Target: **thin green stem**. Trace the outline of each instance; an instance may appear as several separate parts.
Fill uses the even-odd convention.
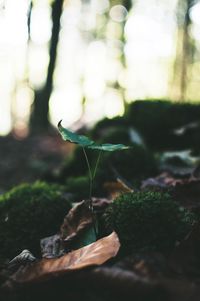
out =
[[[101,149],[98,155],[94,170],[92,177],[93,181],[94,179],[96,174],[97,168],[99,164],[100,159],[102,151]]]
[[[91,201],[92,196],[93,182],[96,174],[97,168],[99,164],[100,159],[102,150],[100,150],[100,151],[97,158],[95,165],[95,167],[93,172],[92,174],[92,169],[90,165],[89,160],[85,149],[83,146],[83,150],[85,157],[89,173],[90,186],[89,193],[89,198]]]
[[[91,179],[92,181],[92,172],[88,158],[87,154],[84,147],[83,146],[83,150],[85,157],[88,168],[90,181]]]
[[[83,146],[83,150],[87,165],[89,173],[89,208],[91,209],[92,213],[93,225],[95,236],[97,237],[96,220],[96,218],[93,209],[92,201],[92,197],[93,183],[96,173],[97,168],[99,163],[101,152],[100,150],[95,166],[93,174],[92,171],[87,154],[84,147]]]
[[[92,200],[92,196],[93,184],[93,180],[91,177],[90,182],[89,193],[90,207],[93,212]]]

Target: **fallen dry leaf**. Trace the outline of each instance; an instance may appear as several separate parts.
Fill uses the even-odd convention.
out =
[[[90,266],[100,265],[102,264],[111,258],[116,256],[120,247],[119,240],[117,234],[114,232],[108,236],[101,239],[89,245],[82,248],[69,253],[59,258],[49,259],[44,259],[23,269],[19,269],[13,276],[13,280],[19,283],[37,282],[57,276],[59,276],[71,271],[78,270]]]
[[[154,178],[149,178],[143,181],[142,180],[142,184],[141,189],[145,189],[151,187],[158,187],[162,189],[162,188],[166,188],[170,186],[174,187],[177,183],[181,183],[183,181],[182,179],[178,179],[173,176],[170,173],[166,172],[161,173],[161,174]]]
[[[61,237],[63,241],[64,239],[64,244],[66,248],[70,248],[71,245],[74,240],[78,239],[79,236],[92,225],[93,221],[92,213],[86,201],[81,201],[83,202],[79,203],[72,208],[69,212],[64,219],[64,221],[61,227]]]
[[[193,177],[188,178],[184,179],[178,178],[173,177],[171,174],[167,173],[163,173],[158,176],[154,178],[150,178],[142,182],[141,190],[142,189],[147,189],[151,188],[156,189],[170,189],[171,192],[175,201],[179,202],[182,206],[193,209],[197,208],[197,210],[200,206],[199,199],[200,201],[200,180]]]
[[[98,212],[103,212],[108,205],[112,203],[112,200],[107,198],[101,198],[93,197],[92,200],[92,204],[95,211],[95,212],[100,213]]]
[[[113,199],[114,199],[118,196],[123,193],[132,192],[133,192],[133,189],[132,189],[125,184],[121,179],[117,178],[117,181],[113,182],[107,182],[104,184],[104,188],[107,192],[108,193],[110,198]]]

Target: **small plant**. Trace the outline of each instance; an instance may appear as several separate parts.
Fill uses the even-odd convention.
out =
[[[70,203],[64,196],[62,189],[57,185],[51,185],[44,182],[36,182],[32,184],[22,184],[15,187],[6,193],[0,196],[0,246],[1,244],[0,253],[1,256],[10,258],[15,256],[24,249],[28,249],[36,255],[38,255],[40,251],[40,239],[55,234],[58,230],[65,216],[71,207]]]
[[[112,152],[114,151],[127,149],[130,147],[122,144],[112,144],[108,143],[102,144],[97,144],[93,141],[91,140],[87,137],[82,135],[78,135],[62,127],[61,122],[61,120],[58,124],[58,127],[63,139],[64,140],[73,143],[77,144],[82,147],[83,152],[85,157],[88,169],[89,175],[90,184],[89,193],[89,198],[91,201],[93,184],[100,158],[102,151]],[[99,151],[93,172],[86,152],[86,149],[94,150],[98,150]]]
[[[193,214],[184,209],[171,199],[170,194],[164,193],[147,191],[145,192],[127,193],[121,195],[107,208],[104,216],[107,227],[111,230],[115,230],[118,235],[124,250],[128,251],[141,250],[150,250],[167,251],[174,246],[176,241],[184,238],[191,228],[193,220]]]
[[[74,143],[82,147],[83,152],[85,157],[88,169],[89,175],[89,200],[90,204],[89,205],[92,211],[93,211],[92,204],[92,194],[94,181],[96,173],[100,159],[102,151],[112,152],[114,151],[127,149],[130,147],[123,144],[109,144],[111,143],[97,144],[91,140],[87,137],[82,135],[78,135],[66,129],[61,125],[61,120],[58,124],[58,128],[62,136],[63,140],[73,143]],[[94,150],[98,150],[98,154],[97,159],[94,168],[94,170],[92,170],[87,154],[86,149]]]

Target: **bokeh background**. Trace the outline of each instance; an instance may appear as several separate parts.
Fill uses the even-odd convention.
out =
[[[63,125],[70,126],[80,123],[92,124],[103,117],[111,117],[123,115],[126,104],[139,99],[169,99],[173,101],[198,101],[200,97],[199,85],[200,81],[200,2],[196,0],[170,0],[166,1],[154,0],[53,0],[0,0],[0,135],[7,135],[12,129],[18,137],[24,137],[32,130],[45,129],[51,125],[56,126],[59,120],[63,118]]]

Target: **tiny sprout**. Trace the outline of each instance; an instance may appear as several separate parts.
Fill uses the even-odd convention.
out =
[[[62,119],[58,124],[58,128],[63,140],[67,141],[71,143],[74,143],[82,147],[83,151],[86,161],[88,169],[89,175],[89,179],[90,183],[89,188],[89,206],[92,211],[93,211],[92,200],[92,194],[93,184],[98,166],[99,164],[102,151],[107,151],[111,152],[119,150],[124,150],[130,148],[130,147],[123,144],[112,144],[108,143],[104,144],[98,144],[91,140],[86,136],[77,134],[72,132],[65,128],[61,125]],[[99,151],[98,155],[93,172],[86,152],[86,149],[98,150]]]

